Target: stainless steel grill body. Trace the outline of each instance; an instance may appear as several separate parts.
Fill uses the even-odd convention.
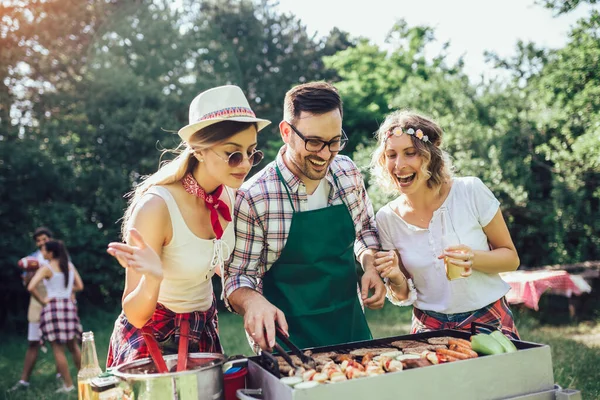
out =
[[[550,346],[520,341],[514,341],[519,351],[515,352],[405,370],[393,373],[330,384],[324,384],[310,389],[294,390],[280,382],[277,376],[265,369],[264,364],[260,357],[254,357],[249,360],[248,388],[262,388],[264,400],[329,400],[366,399],[386,400],[409,399],[471,399],[475,400],[521,398],[526,399],[554,399],[557,389],[554,384]],[[466,332],[450,330],[443,330],[413,335],[409,335],[312,349],[314,353],[328,351],[346,352],[355,349],[369,347],[383,347],[396,340],[420,340],[433,337],[448,336],[468,339],[470,335]],[[538,397],[521,397],[534,395]]]

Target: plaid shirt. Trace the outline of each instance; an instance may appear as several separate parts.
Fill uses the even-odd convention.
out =
[[[247,287],[262,292],[262,278],[279,257],[286,243],[294,211],[308,211],[308,200],[305,184],[287,168],[282,158],[287,146],[283,146],[275,160],[242,185],[237,194],[234,210],[234,220],[236,236],[236,246],[225,266],[225,292],[227,297],[238,288]],[[354,251],[358,257],[367,248],[378,250],[380,246],[372,206],[367,194],[361,174],[354,163],[346,156],[338,155],[334,159],[329,168],[325,178],[331,186],[327,206],[343,204],[348,207],[355,226],[356,236]],[[278,166],[287,185],[294,205],[292,209],[284,184],[280,181],[275,166]],[[318,235],[319,226],[315,226],[315,235]],[[333,174],[338,182],[334,181]]]
[[[143,331],[130,324],[123,311],[115,322],[109,345],[106,366],[113,367],[142,358],[151,357],[143,335]],[[190,353],[198,352],[219,353],[223,352],[218,333],[218,322],[216,300],[213,296],[213,303],[208,310],[189,313],[189,321],[190,325],[188,351]],[[177,354],[178,350],[181,314],[176,314],[158,302],[151,320],[145,325],[151,327],[163,355]]]
[[[421,310],[417,308],[413,308],[413,312],[411,334],[419,333],[436,330],[447,329],[463,330],[470,331],[472,322],[476,322],[494,326],[499,328],[505,335],[514,340],[520,340],[519,335],[514,320],[512,312],[505,297],[502,298],[491,304],[480,309],[465,313],[451,314],[444,314]],[[448,317],[453,317],[451,321]]]

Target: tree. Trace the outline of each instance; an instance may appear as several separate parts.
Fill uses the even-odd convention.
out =
[[[556,15],[567,13],[575,9],[580,4],[597,4],[598,0],[538,0],[538,2],[547,8],[553,10]]]
[[[453,66],[446,65],[443,55],[432,61],[425,60],[420,49],[434,37],[425,29],[406,28],[401,22],[395,29],[397,42],[406,44],[387,52],[364,41],[325,60],[337,70],[342,80],[338,84],[346,101],[344,125],[358,144],[353,156],[369,178],[367,168],[374,143],[371,134],[389,111],[406,108],[422,112],[435,118],[445,131],[444,147],[452,156],[458,174],[479,176],[497,196],[524,266],[532,266],[597,259],[600,255],[598,239],[600,226],[594,216],[598,211],[598,175],[600,162],[598,84],[598,18],[595,12],[571,32],[572,41],[564,48],[555,52],[540,48],[531,43],[518,42],[516,56],[505,60],[488,53],[488,58],[499,68],[505,68],[513,79],[506,81],[494,81],[474,87],[464,75],[460,62]],[[371,184],[369,192],[376,209],[390,199]]]
[[[142,0],[131,2],[95,0],[85,1],[17,1],[2,20],[0,40],[11,52],[2,51],[0,71],[3,75],[0,142],[0,183],[2,223],[6,232],[13,232],[0,238],[0,261],[14,266],[18,258],[31,251],[29,233],[38,225],[48,225],[65,241],[86,283],[80,302],[111,307],[119,303],[123,282],[123,270],[105,251],[107,242],[119,239],[119,222],[127,203],[123,197],[141,177],[157,170],[161,149],[175,147],[180,141],[175,131],[188,122],[188,104],[199,92],[216,85],[232,83],[242,86],[257,114],[275,122],[269,131],[260,134],[261,145],[272,160],[280,142],[275,123],[281,119],[284,93],[296,83],[318,79],[336,79],[333,71],[324,68],[320,57],[351,45],[347,34],[337,29],[321,40],[310,36],[295,17],[274,12],[271,2],[253,2],[245,0],[213,1],[183,1],[177,10],[170,1]],[[9,293],[26,300],[25,294],[19,286],[16,268],[4,268],[0,275],[7,278]],[[9,119],[11,112],[22,117]]]
[[[93,38],[101,29],[102,24],[118,6],[118,1],[90,1],[85,2],[73,1],[34,1],[4,2],[1,9],[0,38],[2,45],[0,64],[2,101],[0,109],[0,196],[2,200],[0,210],[3,231],[9,233],[0,239],[0,262],[4,267],[1,272],[3,295],[12,299],[3,303],[5,307],[13,307],[13,311],[25,311],[27,294],[21,287],[15,264],[18,259],[32,251],[30,232],[37,226],[44,224],[51,225],[73,250],[74,239],[87,237],[84,222],[89,220],[86,210],[77,204],[78,200],[90,196],[74,191],[75,171],[70,152],[76,145],[60,138],[63,127],[57,124],[60,113],[56,112],[61,107],[72,110],[72,103],[65,94],[76,92],[86,70],[86,55]],[[68,121],[81,125],[82,117],[73,113],[59,122],[74,128]]]

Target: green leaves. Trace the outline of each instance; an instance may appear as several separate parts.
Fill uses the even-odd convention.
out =
[[[275,123],[259,136],[259,145],[272,160],[281,144],[276,123],[282,118],[283,96],[296,83],[322,79],[336,79],[335,72],[324,67],[322,58],[354,44],[347,34],[335,28],[326,38],[311,38],[295,16],[275,13],[273,3],[242,0],[182,1],[176,10],[171,2],[162,0],[122,1],[29,0],[16,3],[14,7],[0,6],[5,17],[0,22],[0,128],[0,192],[2,199],[0,210],[3,227],[12,232],[0,239],[0,261],[7,265],[33,250],[29,234],[38,225],[48,225],[66,242],[86,284],[81,301],[113,306],[119,303],[123,285],[122,268],[104,252],[107,242],[119,239],[119,221],[126,206],[125,195],[141,177],[157,170],[162,150],[176,147],[180,140],[175,131],[187,123],[189,102],[200,92],[214,86],[231,83],[242,87],[257,115]],[[10,290],[24,296],[16,269],[3,268],[0,274],[9,284]]]
[[[398,21],[390,30],[385,49],[335,28],[324,38],[311,37],[296,16],[278,14],[270,1],[230,0],[183,1],[177,10],[166,0],[119,1],[32,0],[0,5],[0,132],[0,214],[4,234],[0,239],[0,262],[8,266],[32,250],[29,234],[38,225],[49,225],[67,244],[87,284],[83,302],[118,304],[122,288],[122,270],[103,250],[109,241],[119,239],[119,222],[127,202],[123,197],[141,177],[156,170],[162,149],[176,147],[179,137],[172,132],[187,123],[188,103],[197,93],[215,85],[231,83],[241,86],[257,114],[275,123],[258,137],[269,162],[281,144],[277,128],[285,92],[296,83],[322,79],[334,81],[345,101],[344,127],[351,141],[345,152],[352,155],[370,183],[368,165],[374,143],[373,134],[388,113],[399,108],[410,108],[435,117],[445,131],[444,144],[459,174],[480,176],[500,200],[523,264],[533,266],[600,258],[600,184],[600,39],[600,15],[595,11],[576,25],[565,48],[551,51],[529,43],[516,43],[517,55],[507,60],[488,55],[496,67],[508,71],[509,81],[470,83],[460,61],[450,65],[444,54],[428,54],[425,49],[436,40],[434,29]],[[24,296],[16,269],[3,268],[0,277],[9,290]],[[369,191],[376,209],[390,199],[371,183]]]
[[[597,66],[600,62],[599,17],[596,11],[574,28],[568,46],[557,51],[542,49],[531,43],[517,42],[515,56],[505,61],[492,54],[488,55],[489,60],[509,73],[510,81],[485,83],[475,86],[464,75],[461,64],[449,66],[442,55],[429,62],[422,57],[423,46],[435,39],[432,31],[419,27],[411,28],[401,21],[393,29],[390,35],[397,47],[386,51],[366,41],[326,59],[326,64],[337,70],[342,81],[337,84],[345,100],[345,128],[355,149],[354,158],[366,174],[370,184],[369,191],[376,210],[390,199],[369,178],[367,169],[374,144],[372,134],[388,113],[397,109],[409,108],[434,117],[445,131],[444,147],[451,154],[457,174],[479,176],[499,199],[523,265],[533,266],[589,260],[600,257],[599,237],[600,223],[595,216],[599,211],[600,138],[600,78]]]

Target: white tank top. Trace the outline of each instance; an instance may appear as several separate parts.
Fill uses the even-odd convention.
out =
[[[64,275],[62,272],[57,272],[53,270],[48,264],[43,265],[52,271],[53,275],[49,278],[44,280],[44,284],[46,288],[47,296],[50,299],[54,298],[59,299],[69,299],[71,296],[74,280],[74,274],[73,269],[69,265],[69,273],[68,282],[65,288]]]
[[[159,291],[158,302],[176,313],[183,313],[197,311],[205,311],[210,308],[212,302],[213,288],[211,279],[215,272],[216,268],[222,268],[224,262],[229,256],[235,244],[235,239],[233,223],[229,223],[225,229],[221,240],[198,238],[187,226],[173,196],[166,188],[159,186],[153,186],[146,192],[161,197],[167,205],[172,225],[172,237],[170,243],[162,248],[163,279]],[[230,189],[226,188],[232,205],[234,205]]]

